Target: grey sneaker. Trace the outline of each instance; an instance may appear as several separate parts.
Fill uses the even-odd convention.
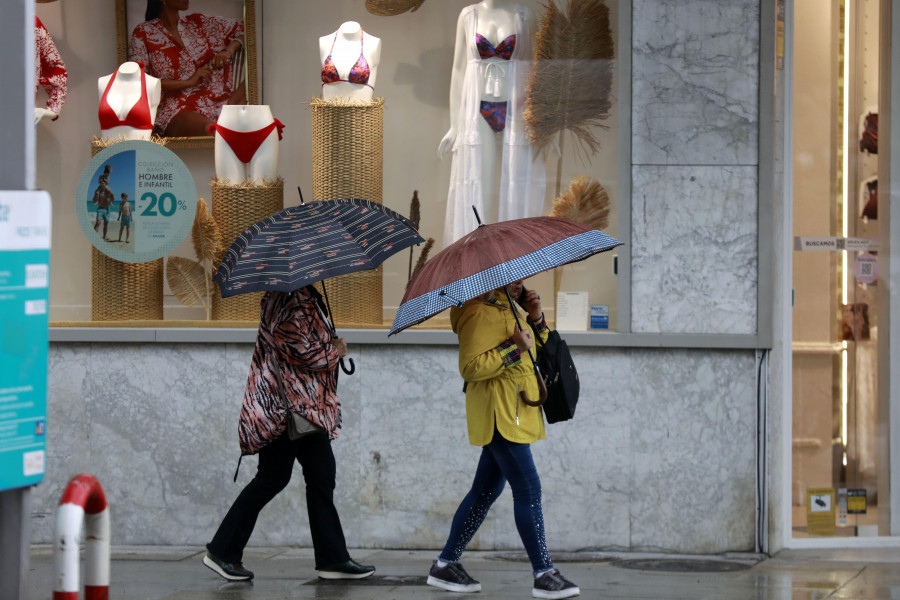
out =
[[[241,563],[229,563],[224,561],[207,551],[203,559],[203,564],[224,578],[230,581],[247,581],[253,579],[254,575],[251,571],[245,569]]]
[[[426,583],[429,585],[449,591],[466,593],[481,592],[481,584],[470,576],[459,563],[449,563],[443,568],[438,567],[436,559],[430,570]]]
[[[532,594],[534,598],[553,600],[569,598],[580,594],[580,589],[572,582],[564,578],[556,568],[543,574],[535,579]]]

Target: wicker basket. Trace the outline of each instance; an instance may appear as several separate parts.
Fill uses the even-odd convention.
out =
[[[383,146],[383,99],[379,98],[370,103],[354,103],[316,98],[311,103],[313,118],[313,200],[328,200],[344,198],[359,198],[382,203]],[[326,283],[333,319],[338,326],[349,327],[383,326],[382,303],[383,268],[360,272],[328,279]]]
[[[362,328],[376,326],[383,327],[382,297],[383,265],[376,269],[349,274],[330,278],[324,281],[327,288],[328,301],[332,310],[332,318],[338,327]],[[321,293],[323,282],[319,282],[315,286]]]
[[[92,246],[92,268],[91,272],[92,292],[91,316],[93,321],[152,320],[163,320],[163,277],[164,271],[163,258],[143,263],[126,263],[110,258]]]
[[[383,174],[383,112],[384,100],[379,98],[370,103],[352,103],[314,98],[310,104],[313,117],[313,200],[331,200],[345,198],[360,198],[382,204]]]
[[[110,258],[92,246],[91,273],[92,290],[91,299],[91,313],[93,321],[146,320],[163,320],[163,277],[164,271],[163,258],[143,263],[126,263]],[[111,140],[94,137],[90,140],[92,157],[104,149],[122,140]]]
[[[234,185],[216,180],[212,180],[212,214],[220,233],[223,250],[213,267],[218,268],[225,251],[237,237],[241,233],[249,226],[283,209],[283,180],[279,178],[276,182],[266,182],[256,185]],[[251,321],[255,323],[259,321],[262,292],[243,294],[223,299],[217,290],[213,295],[211,318],[215,320],[240,321]]]

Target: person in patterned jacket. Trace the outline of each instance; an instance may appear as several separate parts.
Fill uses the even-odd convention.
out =
[[[203,564],[230,581],[251,580],[254,574],[242,566],[242,555],[262,508],[288,485],[295,458],[303,469],[311,534],[319,577],[326,579],[358,579],[370,576],[376,567],[357,564],[349,556],[339,516],[333,502],[336,468],[331,441],[339,436],[341,427],[341,405],[336,392],[338,363],[347,351],[346,341],[332,334],[320,294],[311,285],[290,293],[268,292],[262,297],[260,324],[240,416],[239,433],[241,456],[259,454],[258,472],[237,497],[207,548]],[[313,431],[295,439],[288,434],[289,408],[291,412],[301,415],[315,427]]]

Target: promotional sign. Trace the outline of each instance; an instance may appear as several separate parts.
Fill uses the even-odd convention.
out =
[[[872,284],[876,282],[878,278],[878,261],[877,256],[871,253],[866,252],[859,254],[854,262],[854,274],[857,280],[865,284]]]
[[[51,203],[46,192],[0,192],[0,491],[37,484],[43,479],[45,470],[47,397],[50,230]]]
[[[109,257],[122,262],[141,263],[158,259],[172,252],[187,236],[192,226],[196,210],[197,198],[194,180],[180,158],[171,151],[156,143],[140,140],[131,140],[114,144],[99,152],[84,169],[80,178],[76,198],[76,212],[82,229],[95,248]]]

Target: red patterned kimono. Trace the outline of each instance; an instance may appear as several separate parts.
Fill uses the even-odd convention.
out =
[[[336,392],[339,355],[331,343],[332,337],[329,325],[322,316],[314,298],[305,288],[291,293],[267,292],[261,302],[261,320],[240,416],[239,435],[242,455],[254,454],[285,431],[287,412],[279,393],[275,370],[280,363],[282,378],[292,411],[297,412],[324,429],[331,439],[339,437],[341,425],[341,406]]]
[[[190,14],[179,18],[178,28],[185,47],[181,47],[165,28],[159,18],[141,23],[133,31],[129,47],[129,60],[144,63],[147,73],[162,80],[185,80],[191,77],[198,68],[210,62],[214,55],[226,49],[229,44],[244,34],[243,23],[235,20],[200,14]],[[173,117],[185,110],[199,112],[211,120],[217,120],[222,107],[234,92],[233,76],[234,66],[230,64],[223,69],[214,69],[210,80],[182,90],[168,92],[164,91],[157,113],[155,126],[159,132],[164,132]]]
[[[35,20],[35,79],[36,91],[42,86],[49,96],[46,106],[47,109],[59,115],[67,95],[67,73],[65,65],[48,31],[36,15]]]

